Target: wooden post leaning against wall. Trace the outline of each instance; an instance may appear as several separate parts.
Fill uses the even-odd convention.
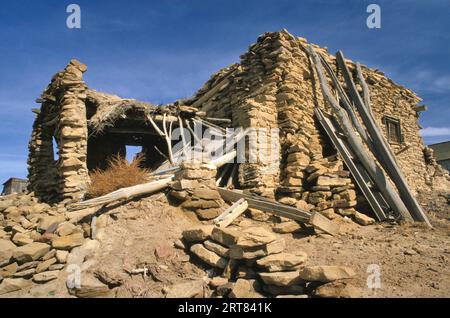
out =
[[[341,69],[352,99],[371,138],[375,149],[375,154],[384,167],[395,184],[402,199],[415,220],[424,222],[431,227],[431,224],[421,207],[411,192],[407,183],[394,158],[387,142],[383,135],[381,133],[370,111],[369,112],[370,105],[365,105],[354,83],[349,70],[345,62],[344,54],[340,51],[339,51],[336,56],[338,64]]]

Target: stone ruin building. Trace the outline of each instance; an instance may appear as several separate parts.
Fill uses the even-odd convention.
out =
[[[237,176],[233,186],[291,205],[305,201],[307,210],[349,209],[355,207],[370,210],[350,174],[314,115],[314,107],[326,108],[323,98],[306,49],[307,40],[282,31],[262,34],[242,57],[240,61],[215,73],[193,97],[177,101],[172,104],[159,106],[98,92],[89,88],[82,78],[88,67],[73,59],[63,71],[56,73],[38,101],[41,105],[35,119],[29,147],[29,189],[46,202],[72,202],[81,200],[89,182],[89,171],[106,168],[107,159],[116,154],[124,154],[126,145],[142,146],[142,152],[146,154],[145,165],[149,168],[156,168],[166,159],[153,148],[165,149],[164,140],[148,120],[150,113],[161,126],[163,116],[172,117],[180,115],[185,119],[199,117],[229,119],[213,126],[278,128],[280,144],[276,173],[264,173],[265,163],[242,163],[236,166]],[[370,89],[373,112],[378,125],[382,130],[413,193],[439,185],[436,178],[444,174],[424,144],[419,132],[420,98],[412,91],[395,83],[378,70],[363,66],[362,71]],[[335,57],[329,54],[326,49],[312,46],[335,68]],[[347,66],[354,72],[355,64],[348,59]],[[339,78],[345,87],[341,74]],[[178,123],[174,119],[174,128]]]

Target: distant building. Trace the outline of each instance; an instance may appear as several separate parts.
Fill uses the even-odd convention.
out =
[[[22,193],[26,191],[27,189],[28,182],[26,179],[14,178],[10,178],[4,183],[3,184],[3,188],[2,195],[6,195],[16,193]]]
[[[437,162],[444,168],[449,171],[450,171],[450,141],[449,141],[433,144],[428,146],[433,149],[434,153],[434,156]]]

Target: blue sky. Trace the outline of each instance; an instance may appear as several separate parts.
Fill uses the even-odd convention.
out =
[[[30,108],[38,106],[34,102],[55,72],[63,68],[72,57],[89,65],[85,78],[90,88],[157,103],[166,103],[182,97],[189,97],[217,70],[239,60],[239,55],[245,52],[261,33],[287,28],[293,35],[306,37],[310,41],[329,48],[332,53],[341,48],[349,58],[383,71],[396,82],[411,88],[422,97],[429,108],[421,117],[426,143],[450,140],[450,9],[450,0],[392,0],[388,1],[340,0],[278,1],[256,0],[228,0],[104,1],[18,0],[12,1],[0,0],[0,115],[2,119],[0,127],[0,182],[11,176],[26,177],[27,145],[34,116]],[[66,28],[66,7],[71,3],[79,4],[82,12],[82,27],[78,30]],[[366,8],[371,2],[381,5],[382,29],[367,29],[366,24]]]

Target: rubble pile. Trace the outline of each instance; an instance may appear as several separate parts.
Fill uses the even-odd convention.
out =
[[[214,290],[212,297],[246,298],[273,297],[298,297],[302,298],[314,295],[326,297],[350,297],[355,295],[355,288],[349,280],[355,276],[355,272],[349,268],[341,266],[306,266],[307,254],[302,251],[290,253],[285,252],[285,239],[262,227],[254,226],[242,228],[235,226],[227,228],[222,228],[211,225],[202,225],[183,231],[183,239],[191,254],[204,265],[210,269],[213,276],[209,282],[209,286]]]
[[[91,235],[91,225],[87,223],[73,224],[66,220],[66,208],[62,205],[51,206],[45,203],[40,203],[32,194],[0,196],[0,283],[0,294],[16,291],[31,285],[32,283],[41,284],[57,279],[67,264],[73,264],[75,252],[88,242],[97,242],[89,239]]]
[[[216,187],[215,179],[217,172],[216,167],[204,164],[183,163],[180,170],[175,175],[175,181],[172,185],[171,188],[170,196],[180,202],[183,209],[189,212],[194,212],[197,217],[201,220],[210,220],[216,218],[222,211],[224,203]]]

